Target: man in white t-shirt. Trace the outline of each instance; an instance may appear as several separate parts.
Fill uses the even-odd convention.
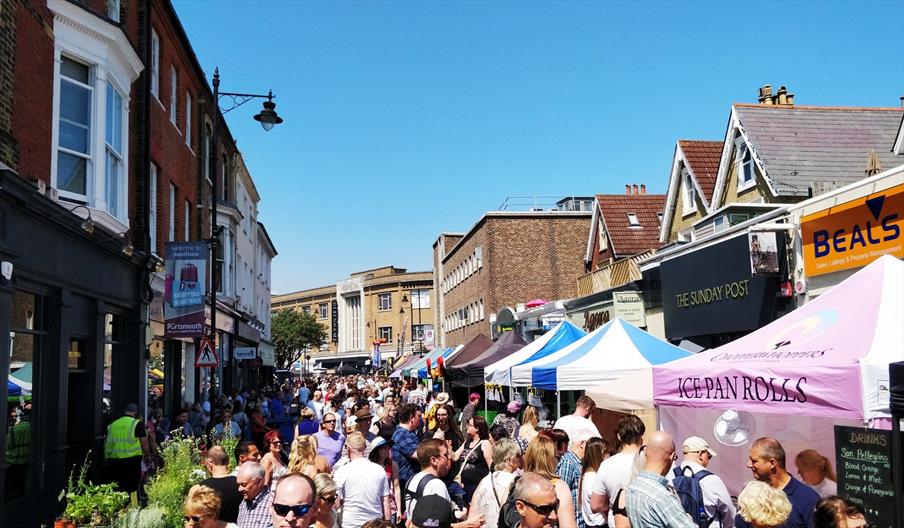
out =
[[[595,408],[595,403],[593,399],[586,395],[582,395],[577,399],[574,413],[560,418],[554,423],[554,428],[564,430],[568,435],[569,439],[582,438],[602,437],[597,428],[591,419],[592,414]]]
[[[338,494],[342,501],[341,526],[345,528],[359,528],[368,521],[379,518],[390,520],[390,502],[391,488],[384,469],[380,466],[370,461],[364,454],[367,444],[366,440],[360,432],[354,432],[348,436],[347,443],[349,462],[337,470],[333,475]]]
[[[622,446],[620,452],[603,461],[598,470],[596,479],[593,483],[591,494],[590,507],[592,512],[600,514],[608,514],[608,526],[615,526],[613,510],[618,492],[629,485],[634,473],[634,460],[642,445],[645,428],[644,424],[637,416],[629,415],[622,418],[619,422],[617,430],[617,437]]]
[[[430,495],[437,495],[451,503],[451,498],[445,484],[441,479],[447,474],[451,466],[451,455],[444,441],[430,438],[421,442],[416,451],[416,457],[422,470],[409,479],[405,492],[405,498],[407,518],[411,517],[419,497]],[[419,486],[425,478],[429,480],[418,493]]]

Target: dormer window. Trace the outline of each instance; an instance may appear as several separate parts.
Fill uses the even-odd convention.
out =
[[[683,204],[682,211],[683,216],[687,216],[695,213],[696,211],[697,194],[693,179],[685,166],[681,171],[682,185],[682,200]]]
[[[738,189],[742,190],[754,185],[754,168],[752,154],[747,144],[739,138],[739,140],[736,144],[736,157],[738,180]]]
[[[607,234],[603,220],[600,218],[598,225],[598,251],[601,252],[606,251],[608,248]]]
[[[637,228],[641,227],[641,225],[636,213],[631,212],[627,213],[627,220],[628,218],[629,227],[633,228]]]

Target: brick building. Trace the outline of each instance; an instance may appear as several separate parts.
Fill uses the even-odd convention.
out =
[[[343,361],[361,364],[374,353],[374,342],[380,341],[380,352],[384,359],[432,345],[430,338],[433,328],[434,315],[433,274],[429,272],[409,272],[403,268],[386,266],[354,273],[333,285],[273,296],[271,303],[273,311],[291,309],[313,314],[327,330],[327,341],[316,351],[311,352],[312,359],[325,367],[334,366]]]
[[[134,401],[145,414],[148,357],[165,362],[167,404],[171,410],[181,404],[182,375],[196,384],[184,397],[191,400],[201,385],[189,354],[190,342],[162,340],[161,311],[154,301],[163,291],[163,275],[157,271],[168,240],[200,240],[210,237],[212,115],[215,106],[204,74],[170,2],[103,0],[5,0],[0,7],[0,259],[12,272],[0,279],[0,334],[13,336],[0,342],[0,400],[14,406],[0,416],[0,452],[6,452],[11,437],[17,460],[0,466],[0,526],[34,526],[51,522],[57,512],[57,496],[72,465],[102,452],[106,424]],[[235,205],[235,170],[241,155],[220,116],[220,202]],[[241,331],[242,311],[223,303],[217,326],[231,321],[231,332]],[[265,254],[276,254],[265,233],[249,235],[266,247]],[[29,433],[14,438],[7,434],[14,426]],[[148,342],[149,327],[155,337]]]
[[[536,298],[561,299],[576,296],[576,279],[583,273],[582,258],[588,234],[590,211],[546,210],[540,211],[493,211],[485,213],[466,234],[442,233],[433,244],[434,277],[438,300],[436,326],[440,346],[453,346],[464,343],[480,333],[491,335],[491,316],[501,309]]]

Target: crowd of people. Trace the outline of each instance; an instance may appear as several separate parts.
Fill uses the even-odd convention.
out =
[[[507,403],[489,424],[481,412],[481,396],[474,392],[460,409],[446,392],[430,392],[420,384],[371,376],[333,377],[306,380],[261,394],[246,390],[180,411],[169,421],[153,411],[139,443],[146,464],[153,464],[154,450],[173,430],[185,435],[234,436],[240,440],[234,454],[236,470],[229,472],[229,454],[219,445],[207,450],[204,465],[210,477],[191,489],[185,501],[185,526],[244,528],[290,527],[343,528],[546,528],[626,528],[731,528],[857,528],[867,526],[863,509],[837,496],[830,460],[810,449],[796,455],[799,480],[786,471],[786,454],[778,439],[765,437],[752,442],[746,464],[753,479],[733,498],[720,477],[705,469],[717,453],[701,437],[688,437],[678,446],[668,431],[647,432],[640,417],[623,415],[614,431],[615,446],[604,440],[592,419],[596,403],[586,395],[578,397],[573,413],[541,426],[539,409],[516,400]],[[128,407],[122,431],[110,431],[123,438],[135,422],[134,407]],[[268,425],[268,420],[289,418],[292,434]]]

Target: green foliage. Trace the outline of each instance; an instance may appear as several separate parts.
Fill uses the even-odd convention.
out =
[[[290,309],[277,311],[273,316],[271,322],[271,335],[275,348],[275,356],[276,368],[285,369],[300,358],[302,351],[306,349],[319,347],[327,338],[327,331],[325,326],[317,322],[316,318],[311,314],[307,314]]]
[[[166,511],[159,507],[152,506],[144,509],[134,508],[130,508],[116,518],[111,525],[111,528],[167,528]]]
[[[178,528],[184,526],[183,515],[183,504],[188,491],[191,486],[198,483],[206,478],[206,473],[200,466],[201,456],[197,439],[183,437],[181,434],[175,434],[171,439],[164,442],[161,446],[162,467],[148,484],[145,489],[148,497],[149,505],[164,510],[165,526],[172,528]]]
[[[76,477],[74,467],[68,479],[66,488],[61,496],[66,498],[66,507],[63,514],[64,517],[80,525],[88,524],[95,526],[108,524],[118,512],[124,509],[129,501],[129,494],[115,490],[116,484],[92,484],[86,477],[88,467],[89,465],[87,456]]]

